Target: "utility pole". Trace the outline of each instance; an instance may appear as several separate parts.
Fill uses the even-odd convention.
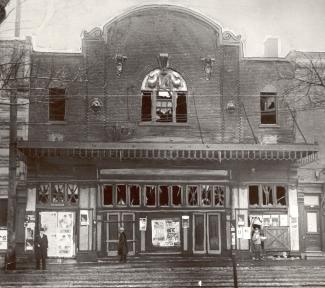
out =
[[[16,270],[16,206],[17,208],[16,199],[17,197],[16,192],[17,182],[16,184],[17,162],[17,82],[17,74],[20,64],[21,63],[15,63],[14,72],[13,79],[10,74],[9,84],[10,90],[9,94],[10,98],[10,111],[9,142],[9,172],[8,195],[8,204],[7,227],[7,236],[8,245],[6,259],[6,269],[11,270]],[[15,31],[15,37],[20,37],[21,6],[20,0],[16,0],[16,8]],[[20,50],[18,42],[15,42],[15,46],[13,50],[13,59],[17,61],[16,53],[19,53]]]

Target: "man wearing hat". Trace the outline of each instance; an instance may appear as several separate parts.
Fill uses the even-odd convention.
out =
[[[44,232],[44,228],[40,228],[40,234],[35,237],[34,247],[35,251],[36,265],[36,269],[40,269],[40,262],[42,262],[42,269],[45,270],[46,268],[46,262],[48,245],[48,241],[47,236]]]
[[[126,257],[128,252],[128,248],[126,235],[124,231],[124,227],[121,226],[119,229],[120,234],[119,238],[118,247],[118,254],[120,257],[120,262],[126,262]]]

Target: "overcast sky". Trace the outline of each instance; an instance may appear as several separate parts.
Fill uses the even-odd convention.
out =
[[[212,19],[223,27],[223,30],[228,30],[241,35],[244,45],[244,55],[248,57],[258,57],[263,56],[263,42],[269,36],[274,36],[280,38],[280,56],[284,56],[291,50],[316,51],[325,51],[325,0],[159,0],[154,1],[144,0],[20,0],[22,4],[21,21],[21,37],[31,35],[35,41],[35,50],[64,51],[80,51],[81,41],[80,35],[83,30],[88,31],[97,26],[102,26],[110,19],[131,8],[146,4],[173,4],[192,9]],[[12,37],[14,32],[15,10],[16,0],[11,0],[7,10],[10,14],[0,28],[0,39]]]

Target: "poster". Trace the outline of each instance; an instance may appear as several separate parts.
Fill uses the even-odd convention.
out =
[[[147,218],[140,218],[139,221],[139,230],[142,231],[146,231],[147,229]]]
[[[281,216],[280,214],[280,226],[288,226],[288,216],[286,214],[282,214]]]
[[[243,237],[241,238],[246,239],[251,239],[251,227],[243,227]]]
[[[31,223],[26,223],[25,230],[25,251],[33,251],[34,249],[35,226],[35,222],[29,222]]]
[[[270,226],[271,224],[271,215],[263,215],[263,220],[264,226]]]
[[[184,215],[183,217],[182,215],[182,228],[189,228],[189,216],[188,215]]]
[[[237,225],[240,226],[244,226],[245,222],[245,215],[243,214],[239,214],[237,218],[238,220],[237,221]]]
[[[151,221],[152,227],[152,244],[153,246],[162,247],[171,247],[180,246],[180,221],[177,219],[154,219]]]
[[[250,215],[250,224],[253,225],[261,225],[259,226],[263,225],[263,217],[260,215]]]
[[[89,225],[89,223],[88,210],[80,210],[80,225],[83,226]]]
[[[7,250],[7,229],[0,228],[0,250]]]
[[[243,227],[238,227],[237,230],[237,237],[238,239],[242,239],[243,237]]]
[[[41,227],[44,228],[46,234],[48,238],[48,257],[73,257],[75,253],[74,239],[73,235],[74,231],[74,220],[75,216],[74,212],[40,212],[41,222]]]

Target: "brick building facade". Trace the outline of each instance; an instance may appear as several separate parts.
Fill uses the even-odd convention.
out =
[[[285,85],[278,81],[278,70],[287,69],[291,62],[283,58],[244,58],[240,37],[226,31],[209,19],[190,10],[174,6],[142,6],[115,18],[102,27],[83,33],[81,53],[72,54],[32,52],[31,86],[28,141],[19,142],[18,147],[28,168],[25,226],[37,230],[43,226],[48,232],[50,257],[89,259],[116,254],[119,226],[125,226],[130,254],[163,253],[228,255],[231,245],[244,252],[249,250],[250,226],[262,223],[267,237],[265,251],[298,254],[303,253],[299,231],[302,225],[299,204],[297,167],[317,159],[318,145],[297,142],[294,119],[281,99]],[[26,241],[26,235],[20,241],[21,252],[28,252],[31,241]]]

